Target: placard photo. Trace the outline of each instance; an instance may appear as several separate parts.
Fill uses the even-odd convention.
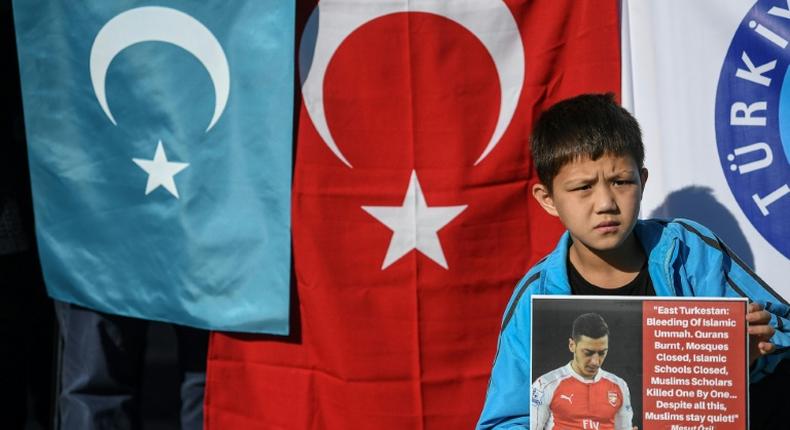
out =
[[[739,298],[705,298],[566,296],[537,296],[532,296],[531,371],[531,430],[555,429],[628,430],[740,430],[748,428],[748,348],[745,316],[747,300]]]

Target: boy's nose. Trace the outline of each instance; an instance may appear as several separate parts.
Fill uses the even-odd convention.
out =
[[[596,187],[595,201],[595,209],[597,213],[605,213],[612,212],[617,210],[617,204],[614,195],[613,191],[606,185]]]

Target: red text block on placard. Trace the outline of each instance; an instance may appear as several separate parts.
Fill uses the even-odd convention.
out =
[[[745,315],[746,301],[644,301],[643,306],[643,429],[648,430],[657,429],[678,430],[741,430],[747,428],[746,327]]]

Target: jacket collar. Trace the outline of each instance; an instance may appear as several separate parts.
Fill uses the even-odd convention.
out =
[[[667,237],[668,231],[661,222],[650,220],[638,220],[634,228],[634,232],[642,245],[648,258],[648,270],[656,292],[657,296],[667,296],[676,295],[671,287],[671,281],[667,278],[672,258],[673,248],[673,241]],[[569,232],[565,231],[554,250],[546,259],[541,294],[570,295],[571,291],[567,271],[567,260],[569,248],[572,242]]]
[[[671,229],[666,228],[667,221],[655,220],[639,220],[634,228],[634,232],[642,245],[648,258],[648,270],[657,296],[672,296],[676,295],[673,285],[672,274],[671,268],[674,262],[675,258],[676,237],[671,233]]]
[[[547,258],[545,264],[544,277],[542,283],[542,293],[554,295],[570,295],[571,291],[567,271],[567,259],[569,248],[572,242],[569,232],[566,231],[561,237],[555,249]]]

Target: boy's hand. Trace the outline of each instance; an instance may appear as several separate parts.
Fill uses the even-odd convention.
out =
[[[767,311],[758,303],[750,303],[747,308],[746,320],[748,324],[748,329],[750,348],[750,367],[760,356],[772,353],[776,346],[768,340],[773,336],[775,331],[773,327],[769,325],[771,314]]]

